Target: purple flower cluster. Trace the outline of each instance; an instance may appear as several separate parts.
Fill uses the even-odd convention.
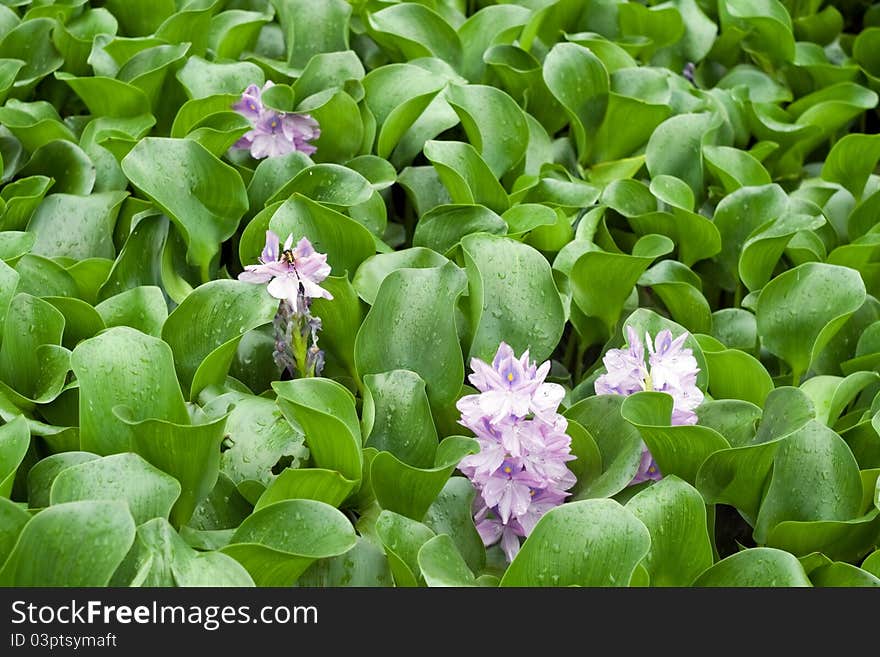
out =
[[[705,397],[696,384],[698,374],[700,370],[691,350],[683,346],[689,334],[685,332],[673,339],[670,330],[660,330],[653,342],[646,332],[644,345],[633,327],[627,327],[628,349],[610,349],[602,359],[607,372],[596,379],[594,386],[597,394],[617,394],[627,396],[640,391],[651,390],[667,393],[673,398],[672,425],[692,425],[697,423],[698,418],[695,410]],[[662,476],[649,451],[645,447],[637,474],[631,483],[635,484],[648,480],[659,480]],[[646,364],[645,358],[645,344],[650,355]]]
[[[565,391],[560,385],[544,382],[551,366],[548,360],[539,367],[529,360],[528,350],[518,359],[510,346],[502,341],[491,365],[479,359],[472,359],[470,381],[481,393],[463,397],[457,402],[462,424],[473,431],[480,446],[480,452],[463,458],[458,467],[473,483],[478,492],[475,502],[475,520],[477,529],[487,547],[499,542],[508,559],[512,560],[519,550],[521,537],[528,536],[542,515],[562,503],[576,479],[565,463],[576,458],[570,452],[571,438],[566,434],[567,422],[557,411]]]
[[[288,235],[282,249],[278,235],[267,229],[265,245],[260,258],[260,264],[247,266],[238,277],[241,281],[258,284],[266,284],[270,295],[280,300],[274,323],[276,348],[273,354],[277,365],[292,372],[299,371],[302,376],[318,376],[323,368],[323,352],[317,347],[317,334],[322,327],[320,318],[310,315],[311,300],[315,298],[333,299],[332,294],[320,285],[331,273],[326,254],[317,253],[309,240],[304,236],[293,248],[293,235]]]
[[[275,84],[271,81],[267,81],[262,89],[253,84],[247,87],[240,100],[232,106],[235,111],[249,119],[253,128],[234,144],[234,148],[249,149],[252,156],[257,159],[280,156],[295,151],[299,151],[311,156],[318,149],[310,143],[321,135],[319,124],[310,115],[280,112],[264,107],[262,100],[262,93]]]

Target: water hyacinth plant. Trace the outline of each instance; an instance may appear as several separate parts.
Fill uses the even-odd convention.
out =
[[[863,2],[548,0],[475,1],[267,0],[53,2],[0,2],[0,586],[526,587],[531,586],[880,586],[880,113],[880,12]]]
[[[252,157],[259,159],[284,155],[296,151],[311,155],[318,149],[310,142],[320,137],[320,126],[310,115],[280,112],[265,107],[262,101],[262,92],[275,85],[270,79],[260,89],[256,84],[249,85],[238,102],[231,106],[234,110],[249,120],[253,127],[234,144],[234,148],[249,150]]]
[[[672,425],[693,425],[699,421],[695,410],[705,397],[695,383],[699,369],[691,349],[682,347],[689,333],[684,332],[673,340],[670,330],[666,329],[659,332],[653,342],[647,333],[643,344],[634,328],[627,326],[628,349],[609,349],[603,357],[606,372],[597,378],[594,385],[597,394],[615,394],[627,396],[639,391],[660,391],[672,396],[673,406],[670,421]],[[648,479],[659,480],[662,476],[649,450],[645,448],[633,483],[640,483]],[[647,364],[645,359],[645,344],[650,352]]]
[[[325,254],[317,253],[308,239],[304,236],[293,248],[293,234],[289,235],[281,249],[279,237],[269,229],[266,233],[266,243],[257,265],[247,265],[237,279],[250,283],[267,284],[266,291],[273,297],[281,301],[273,324],[275,332],[275,349],[273,356],[277,364],[292,374],[297,371],[303,377],[319,375],[323,367],[323,354],[317,345],[321,319],[310,314],[311,300],[317,298],[332,300],[333,296],[319,284],[327,278],[331,270]]]
[[[564,433],[568,422],[556,412],[565,392],[558,384],[544,382],[550,368],[549,360],[538,367],[529,360],[528,350],[517,359],[511,347],[502,341],[491,365],[476,358],[472,359],[470,380],[481,393],[462,397],[456,405],[462,414],[460,422],[476,435],[480,451],[462,459],[458,467],[473,483],[478,492],[475,517],[476,527],[486,546],[499,542],[508,560],[512,560],[519,551],[519,537],[527,537],[542,515],[562,502],[577,479],[564,463],[575,458],[570,452],[571,438]]]

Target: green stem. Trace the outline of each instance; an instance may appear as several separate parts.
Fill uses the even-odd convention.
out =
[[[740,309],[743,296],[744,287],[741,281],[737,281],[737,284],[734,297],[734,306]]]
[[[583,375],[583,363],[587,349],[587,345],[579,340],[577,348],[574,378],[573,381],[576,385],[580,382]]]
[[[302,334],[301,328],[298,324],[291,332],[291,348],[297,368],[302,378],[312,377],[315,374],[312,372],[308,372],[306,368],[308,344],[306,339]]]

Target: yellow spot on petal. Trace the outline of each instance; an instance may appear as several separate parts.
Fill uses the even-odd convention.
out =
[[[512,468],[509,466],[505,466],[503,469],[503,470],[506,474],[510,474],[512,472]]]
[[[514,379],[514,375],[511,371],[511,373],[508,373],[507,378],[508,381],[512,382]]]
[[[650,466],[648,470],[650,474],[651,473],[655,473],[656,469],[654,466]]]

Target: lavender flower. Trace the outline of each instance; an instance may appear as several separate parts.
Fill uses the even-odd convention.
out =
[[[308,239],[303,236],[294,249],[292,233],[287,238],[281,250],[279,237],[272,231],[267,229],[265,245],[260,258],[260,264],[246,266],[245,271],[239,274],[239,280],[257,284],[268,283],[267,292],[281,301],[273,323],[275,332],[275,361],[283,370],[298,371],[301,376],[317,376],[322,371],[324,363],[323,353],[317,345],[317,335],[322,327],[320,318],[310,315],[311,300],[315,298],[333,299],[331,293],[320,286],[332,270],[326,262],[327,256],[316,252]]]
[[[575,458],[570,452],[571,438],[565,433],[568,421],[556,412],[564,394],[562,387],[545,381],[550,365],[547,361],[539,367],[529,360],[528,350],[517,359],[511,347],[502,341],[491,365],[472,358],[470,380],[481,393],[462,397],[456,405],[462,414],[460,422],[474,432],[481,451],[462,459],[458,467],[472,482],[479,493],[475,501],[475,523],[486,547],[499,542],[508,560],[512,560],[520,548],[520,538],[527,536],[544,513],[562,503],[576,479],[565,463]]]
[[[266,233],[266,243],[260,258],[260,264],[247,266],[238,278],[243,281],[257,284],[268,283],[267,290],[273,297],[288,301],[295,312],[301,312],[310,298],[324,298],[332,300],[332,295],[319,285],[330,274],[331,268],[326,263],[327,256],[316,252],[308,239],[303,237],[292,250],[293,236],[289,235],[279,253],[279,237],[269,229]]]
[[[645,343],[648,347],[649,357],[646,364],[644,346],[635,330],[627,326],[628,349],[611,349],[602,357],[607,372],[596,379],[594,386],[597,394],[617,394],[627,396],[639,391],[650,390],[668,393],[673,398],[672,425],[694,425],[698,419],[695,411],[705,396],[696,384],[699,368],[691,349],[682,347],[688,336],[686,331],[673,340],[670,330],[661,330],[652,342],[649,334],[645,334]],[[632,484],[648,480],[659,480],[662,475],[646,447],[643,452],[639,468]]]
[[[254,128],[240,138],[233,147],[240,149],[249,149],[254,158],[274,157],[296,151],[311,155],[318,149],[309,142],[320,137],[320,129],[318,124],[310,115],[279,112],[265,107],[262,102],[262,93],[275,84],[268,80],[262,89],[253,84],[248,86],[239,101],[231,107],[249,120]]]

